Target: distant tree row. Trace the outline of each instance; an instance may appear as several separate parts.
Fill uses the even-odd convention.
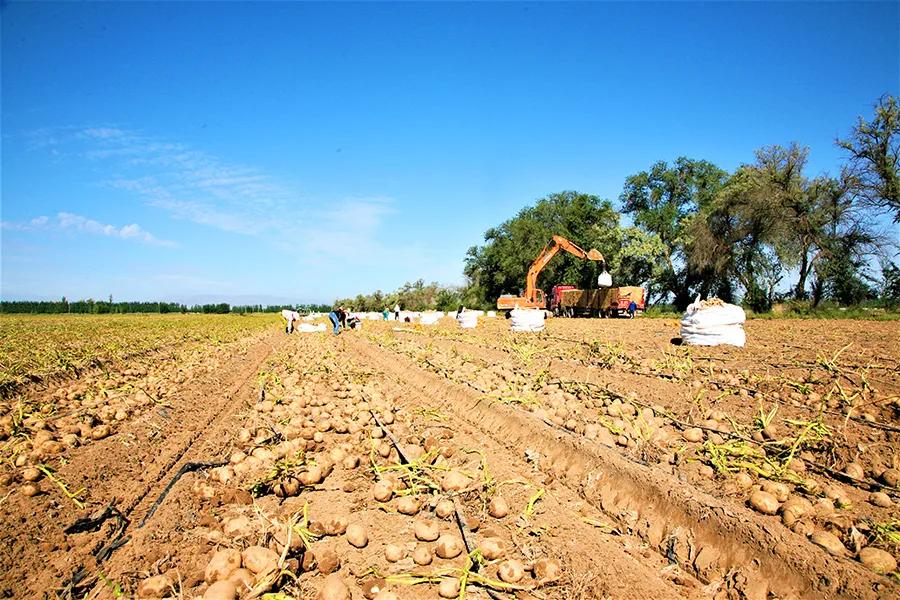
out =
[[[59,301],[0,301],[0,313],[60,314],[64,313],[83,314],[165,313],[189,313],[216,314],[265,312],[270,313],[279,312],[284,309],[295,310],[299,312],[319,312],[331,310],[327,304],[305,304],[272,306],[255,305],[232,306],[227,303],[186,305],[178,303],[162,302],[125,302],[97,301],[90,299],[70,302],[64,297]]]
[[[334,306],[342,305],[353,311],[368,312],[380,312],[386,309],[392,311],[395,306],[399,305],[403,310],[420,311],[430,310],[449,311],[455,311],[459,306],[464,305],[471,308],[481,307],[483,302],[474,296],[468,287],[452,286],[447,286],[436,283],[425,284],[424,280],[420,279],[414,282],[408,282],[393,292],[385,293],[380,290],[368,295],[359,294],[354,298],[337,299]]]
[[[900,303],[900,274],[895,263],[898,240],[878,227],[878,217],[883,214],[900,223],[900,107],[896,98],[887,95],[878,101],[871,122],[860,118],[847,139],[836,142],[848,155],[839,175],[805,175],[808,149],[797,144],[764,147],[756,152],[755,161],[729,173],[710,162],[680,157],[672,165],[662,161],[626,179],[619,201],[636,226],[624,228],[611,202],[573,191],[549,195],[484,234],[485,244],[468,249],[465,271],[469,284],[460,292],[483,304],[493,303],[500,294],[518,292],[524,284],[527,268],[553,234],[562,235],[583,247],[600,249],[617,284],[646,286],[651,300],[671,300],[681,310],[697,295],[716,295],[728,301],[740,301],[758,313],[769,310],[774,302],[786,298],[805,300],[815,307],[825,298],[846,306],[877,297],[889,305]],[[597,264],[561,254],[544,269],[538,283],[545,289],[557,284],[594,286]],[[870,267],[880,264],[880,278]]]

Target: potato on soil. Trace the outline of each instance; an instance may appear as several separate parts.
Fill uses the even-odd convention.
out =
[[[34,482],[39,480],[42,475],[41,471],[34,467],[30,467],[22,470],[22,479],[27,482]]]
[[[867,567],[877,573],[886,574],[897,570],[897,562],[891,554],[881,549],[869,546],[860,550],[859,557],[860,562]]]
[[[395,544],[387,544],[384,549],[384,554],[387,561],[392,563],[397,562],[403,559],[406,553],[405,548],[399,545]]]
[[[420,504],[418,500],[410,496],[402,496],[397,501],[397,509],[399,513],[406,515],[414,515],[418,513],[420,508]]]
[[[752,493],[749,499],[749,504],[756,510],[764,514],[773,515],[777,513],[779,508],[779,503],[775,496],[767,492],[759,490]]]
[[[347,539],[350,544],[357,548],[364,548],[368,543],[368,537],[366,529],[364,526],[358,523],[355,523],[348,526],[345,533]]]
[[[443,491],[459,491],[468,487],[471,483],[471,479],[468,477],[457,471],[450,471],[442,478],[441,485]]]
[[[435,508],[435,514],[440,518],[445,518],[449,517],[455,513],[455,508],[454,504],[451,500],[445,499],[438,502]]]
[[[362,585],[363,596],[368,600],[373,600],[380,592],[384,590],[387,584],[383,578],[367,579]]]
[[[847,555],[847,551],[846,548],[838,537],[827,531],[821,530],[814,532],[810,538],[813,543],[823,548],[834,556],[842,557]]]
[[[207,565],[205,572],[205,582],[210,583],[223,579],[228,578],[231,573],[241,567],[242,556],[238,550],[229,548],[220,550],[215,553]]]
[[[231,581],[227,580],[223,580],[212,584],[203,595],[203,600],[235,600],[237,597],[237,586]]]
[[[461,539],[457,536],[450,534],[445,534],[438,538],[435,548],[435,554],[442,559],[450,559],[454,558],[464,551],[464,545]]]
[[[372,494],[374,499],[379,502],[386,502],[390,500],[393,494],[393,489],[390,483],[385,481],[380,481],[375,484],[372,489]]]
[[[448,577],[442,579],[438,587],[438,593],[441,598],[456,598],[460,593],[460,581],[456,578]]]
[[[245,549],[242,554],[242,558],[243,566],[255,574],[268,573],[277,569],[279,557],[275,552],[267,548],[260,546],[252,546]]]
[[[893,506],[893,502],[890,497],[886,493],[882,492],[872,492],[869,497],[869,502],[876,506],[885,508]]]
[[[702,441],[704,437],[704,433],[702,429],[697,427],[685,429],[681,436],[687,441],[690,442],[698,442]]]
[[[345,533],[348,527],[348,519],[345,517],[335,517],[328,520],[323,523],[323,529],[325,534],[331,536],[341,535]]]
[[[22,485],[19,489],[22,494],[27,497],[32,497],[40,493],[41,489],[37,483],[29,483]]]
[[[503,542],[500,538],[494,537],[488,537],[481,540],[478,547],[483,557],[488,560],[495,560],[500,558],[504,555],[506,550]]]
[[[227,578],[227,580],[233,583],[239,591],[245,591],[253,587],[255,581],[255,577],[253,573],[247,569],[243,568],[239,568],[232,572]]]
[[[880,477],[883,482],[893,487],[897,487],[900,486],[900,469],[889,468],[883,471]]]
[[[163,598],[169,596],[173,590],[173,582],[171,578],[166,575],[157,575],[146,579],[142,581],[138,588],[138,596],[145,598]]]
[[[762,483],[762,490],[774,496],[778,502],[783,502],[787,500],[790,493],[790,489],[785,483],[767,480]]]
[[[110,427],[107,425],[100,425],[91,430],[90,437],[94,440],[101,440],[109,436],[111,433]]]
[[[509,506],[506,500],[499,496],[494,496],[490,501],[488,507],[488,513],[495,518],[503,518],[509,514]]]
[[[425,545],[419,544],[414,549],[412,556],[414,563],[420,566],[426,566],[432,563],[432,554],[429,548]]]
[[[328,576],[316,596],[317,600],[351,600],[350,590],[341,578],[336,573]]]
[[[498,574],[501,580],[507,583],[515,583],[521,580],[524,575],[524,567],[520,561],[513,559],[505,561],[499,565]]]
[[[416,522],[414,526],[414,531],[415,537],[419,540],[428,542],[437,540],[440,534],[438,525],[434,522],[421,520]]]
[[[543,558],[538,560],[534,563],[533,570],[535,577],[542,583],[550,582],[558,580],[562,575],[562,568],[560,563],[557,559],[549,558]]]
[[[316,548],[314,552],[315,562],[320,573],[327,575],[336,571],[340,568],[341,564],[340,558],[333,548],[327,547]]]

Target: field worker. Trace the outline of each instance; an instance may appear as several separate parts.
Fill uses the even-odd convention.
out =
[[[347,314],[343,306],[340,306],[329,313],[329,318],[333,325],[333,331],[334,335],[338,335],[340,332],[341,325],[347,326],[346,325]]]
[[[385,307],[383,310],[382,314],[384,322],[385,321],[387,321],[389,317],[389,312],[388,308]]]
[[[294,321],[299,320],[299,314],[294,311],[285,309],[281,311],[281,316],[285,323],[285,331],[288,335],[294,331]]]
[[[631,300],[628,306],[628,310],[629,316],[630,319],[634,319],[637,306],[635,301]]]
[[[461,313],[465,311],[465,307],[461,305],[460,305],[458,309],[456,315],[456,317],[458,320],[461,314]]]
[[[398,321],[400,320],[400,307],[399,303],[397,304],[396,304],[394,308],[395,320]]]

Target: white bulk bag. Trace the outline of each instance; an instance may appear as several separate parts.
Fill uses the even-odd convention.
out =
[[[325,324],[313,325],[306,323],[301,323],[298,327],[299,332],[324,332],[328,329]]]
[[[511,330],[515,332],[536,332],[543,331],[545,315],[543,310],[539,309],[522,309],[516,308],[511,311]]]
[[[715,298],[700,302],[699,295],[693,304],[688,306],[681,322],[681,336],[684,344],[712,346],[725,344],[740,347],[745,345],[746,337],[743,328],[743,324],[746,318],[743,309],[738,306],[725,303]]]
[[[478,315],[476,311],[464,311],[457,316],[457,320],[461,328],[476,328],[478,320]]]
[[[442,317],[444,313],[438,312],[427,312],[422,314],[420,319],[420,323],[424,325],[432,325],[437,323]]]

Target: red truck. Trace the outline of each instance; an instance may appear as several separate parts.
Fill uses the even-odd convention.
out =
[[[633,300],[636,304],[636,312],[643,312],[645,307],[645,294],[643,288],[634,286],[601,288],[592,290],[580,290],[571,285],[558,285],[553,287],[551,293],[550,308],[556,316],[614,317],[626,315],[629,304]]]

